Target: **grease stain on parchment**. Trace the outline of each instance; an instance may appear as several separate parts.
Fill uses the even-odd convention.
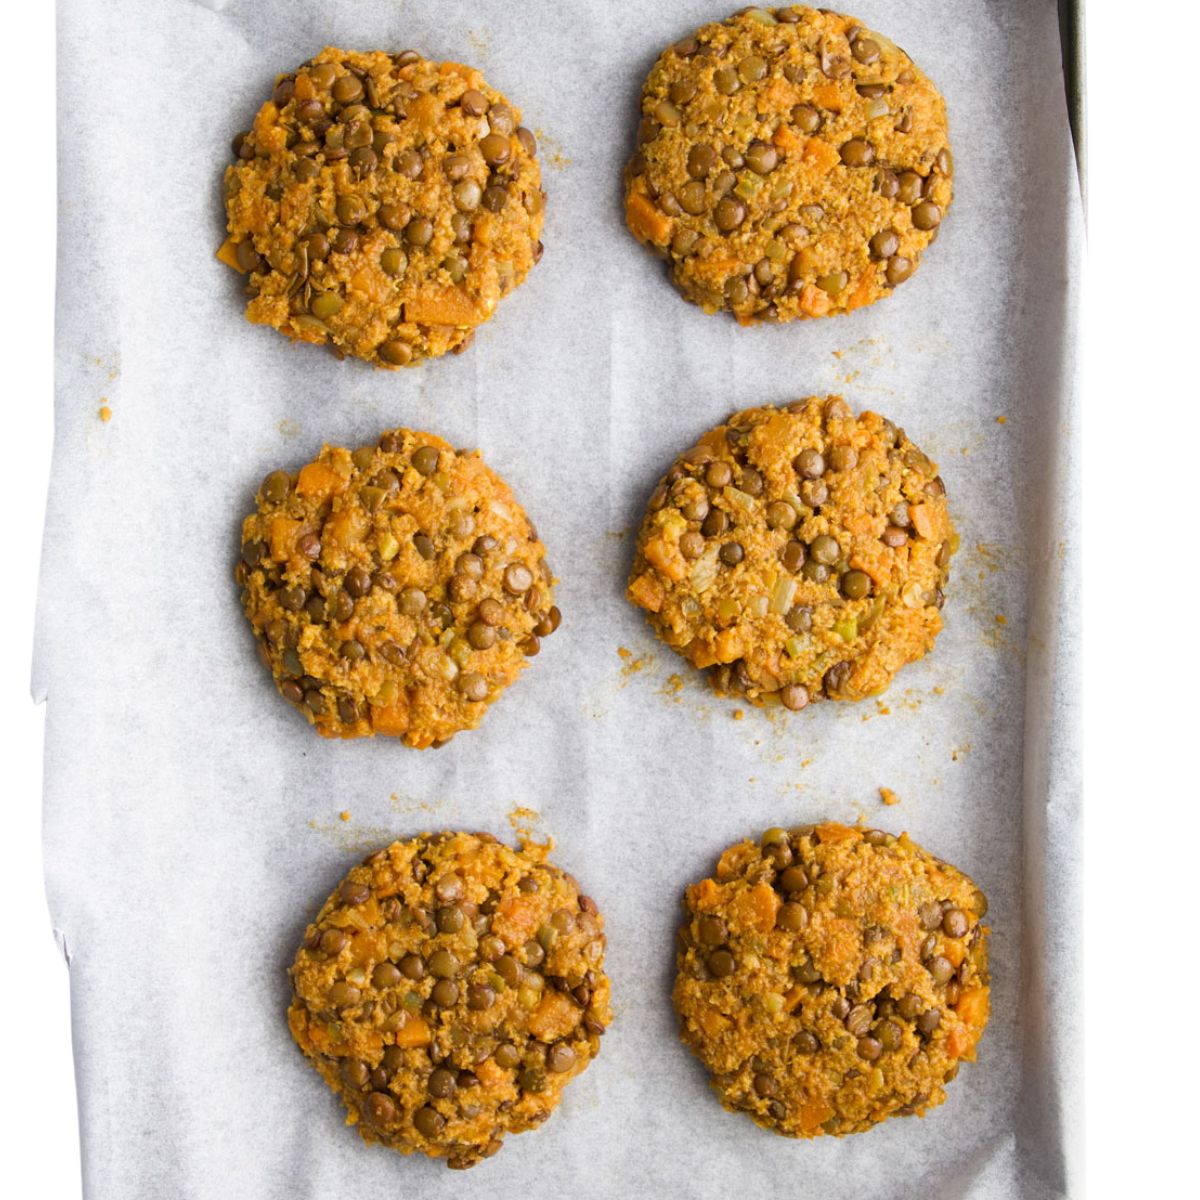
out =
[[[393,832],[380,825],[358,825],[344,821],[340,813],[333,821],[321,822],[311,818],[307,826],[339,851],[349,854],[363,854],[390,844],[395,838]]]
[[[433,814],[438,813],[444,806],[444,800],[423,798],[408,793],[394,792],[389,795],[389,803],[393,812],[400,814],[414,814],[419,812]]]
[[[490,55],[490,33],[485,29],[467,30],[467,38],[470,43],[476,58],[487,61]]]
[[[290,440],[294,439],[300,436],[302,432],[302,427],[300,423],[290,418],[284,418],[278,422],[276,427],[279,434],[284,438]]]

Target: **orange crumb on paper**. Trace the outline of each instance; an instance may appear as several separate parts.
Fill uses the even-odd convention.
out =
[[[740,721],[744,720],[744,711],[740,708],[733,710],[732,719],[736,721]]]
[[[800,765],[802,769],[807,768],[814,760],[811,758],[807,758],[801,761]]]
[[[349,811],[342,811],[339,815],[340,819],[344,822],[348,822],[351,818],[351,815]]]
[[[1007,623],[1006,617],[1002,614],[995,614],[995,620],[998,625],[1003,626]]]
[[[102,404],[98,412],[99,418],[101,421],[106,423],[111,420],[112,414],[111,408],[106,404]]]
[[[541,824],[540,812],[528,807],[515,805],[508,811],[508,820],[522,849],[528,852],[539,852],[544,856],[549,854],[554,848],[554,838],[543,829],[534,828]],[[538,841],[536,835],[540,835],[544,840]]]
[[[891,709],[881,701],[876,700],[876,706],[878,715],[890,715]]]
[[[892,789],[885,787],[879,787],[879,792],[882,803],[887,806],[893,806],[899,803],[900,799]]]
[[[619,646],[616,651],[624,663],[621,673],[626,680],[645,669],[653,660],[653,655],[646,655],[635,657],[632,650],[623,646]]]
[[[996,423],[1002,425],[1006,424],[1007,417],[1003,415],[996,416]]]

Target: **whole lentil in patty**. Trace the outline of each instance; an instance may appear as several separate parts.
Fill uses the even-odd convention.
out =
[[[767,830],[759,842],[743,841],[722,853],[714,876],[687,887],[674,993],[682,1039],[712,1073],[712,1082],[727,1110],[746,1112],[760,1125],[792,1138],[862,1132],[890,1116],[920,1114],[942,1102],[961,1061],[972,1060],[989,1013],[986,900],[970,879],[902,836],[828,823]]]
[[[441,833],[393,843],[350,871],[309,926],[290,972],[294,992],[287,1019],[296,1042],[347,1108],[347,1119],[368,1143],[379,1142],[406,1155],[418,1151],[462,1169],[498,1152],[505,1136],[535,1128],[553,1112],[567,1083],[589,1065],[611,1020],[602,915],[569,875],[547,861],[545,847],[513,849],[485,834]]]
[[[840,396],[745,410],[709,432],[677,460],[652,493],[639,536],[627,595],[644,611],[659,637],[699,668],[711,668],[710,680],[719,692],[797,710],[821,698],[856,700],[884,690],[901,667],[929,652],[939,631],[950,558],[957,546],[938,469],[898,428],[872,411],[855,416]]]
[[[561,621],[543,545],[508,486],[485,465],[477,452],[459,452],[434,435],[396,428],[356,451],[328,446],[297,473],[275,470],[259,486],[256,511],[243,522],[241,558],[235,570],[244,608],[278,689],[326,737],[394,735],[417,749],[442,744],[460,730],[473,728]]]
[[[430,62],[412,51],[357,53],[328,48],[295,71],[280,77],[249,131],[234,138],[234,162],[224,173],[229,236],[217,256],[247,277],[249,321],[274,327],[295,340],[316,343],[389,369],[406,366],[466,347],[478,326],[490,318],[500,298],[517,287],[540,256],[544,202],[534,136],[520,124],[520,112],[468,65]]]
[[[627,224],[636,237],[667,259],[673,281],[685,297],[710,312],[729,310],[742,324],[810,318],[852,311],[877,300],[911,277],[950,205],[953,173],[944,103],[934,86],[900,49],[850,16],[800,6],[746,9],[722,22],[706,25],[663,52],[645,83],[636,149],[625,170]]]

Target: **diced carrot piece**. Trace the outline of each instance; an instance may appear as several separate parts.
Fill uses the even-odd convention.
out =
[[[768,86],[758,94],[756,108],[759,113],[774,113],[788,109],[794,105],[798,94],[795,88],[779,77],[775,77]]]
[[[670,237],[671,223],[669,218],[663,213],[645,196],[639,193],[631,193],[626,202],[626,218],[629,228],[639,240],[665,245]]]
[[[909,505],[908,510],[911,521],[919,536],[931,539],[934,535],[934,527],[931,506],[924,504]]]
[[[729,663],[735,661],[743,655],[743,646],[740,634],[736,628],[729,628],[721,631],[716,637],[713,649],[716,663]]]
[[[531,935],[537,923],[537,914],[536,907],[528,901],[515,895],[502,901],[497,910],[498,916],[509,926],[522,935]]]
[[[711,1039],[718,1037],[730,1024],[729,1019],[713,1008],[706,1008],[700,1010],[695,1016],[695,1020],[705,1035]]]
[[[989,1001],[987,989],[980,987],[969,987],[963,989],[955,1009],[958,1016],[968,1025],[980,1031],[988,1019],[989,1009]]]
[[[826,1101],[818,1099],[806,1100],[800,1107],[799,1114],[799,1122],[802,1130],[807,1133],[815,1132],[822,1125],[834,1115],[834,1110]]]
[[[305,465],[299,473],[296,486],[297,493],[302,496],[326,498],[344,489],[344,482],[341,476],[326,464],[318,460]]]
[[[407,701],[402,699],[388,706],[371,706],[371,726],[378,733],[393,736],[403,735],[408,730],[410,719]]]
[[[812,91],[812,98],[819,107],[836,112],[841,112],[843,107],[843,100],[841,91],[836,83],[832,82],[815,87]]]
[[[652,612],[659,612],[665,599],[665,590],[661,582],[650,572],[645,572],[630,583],[628,593],[630,600],[637,605]]]
[[[784,1001],[785,1011],[791,1013],[797,1008],[806,993],[807,989],[800,986],[794,986],[785,994]]]
[[[743,927],[762,933],[767,933],[774,929],[781,901],[773,888],[766,884],[759,884],[737,896],[734,906],[739,922]]]
[[[954,1026],[946,1038],[946,1049],[948,1054],[954,1058],[960,1058],[971,1057],[975,1042],[975,1032],[962,1026]]]
[[[434,95],[428,92],[423,92],[406,105],[406,119],[414,121],[419,128],[426,132],[430,132],[436,127],[443,109],[441,101]]]
[[[246,272],[237,259],[237,245],[232,238],[227,237],[215,255],[218,260],[240,273],[244,274]]]
[[[272,558],[277,562],[284,562],[290,557],[300,525],[299,521],[277,513],[270,521],[268,536]]]
[[[786,123],[781,123],[772,138],[773,144],[787,154],[803,154],[807,139]]]
[[[428,291],[404,304],[404,321],[420,324],[455,326],[478,326],[488,319],[491,311],[485,302],[469,296],[458,288],[449,287],[436,292]]]
[[[823,316],[829,312],[831,304],[828,294],[813,284],[805,284],[801,291],[800,298],[800,308],[807,316],[814,317]]]
[[[829,143],[819,138],[810,138],[805,146],[802,156],[803,161],[820,175],[825,175],[837,165],[840,160],[840,152]]]
[[[422,1047],[429,1044],[431,1040],[431,1031],[423,1017],[418,1014],[412,1014],[395,1034],[395,1045],[404,1048]]]
[[[687,571],[685,560],[676,546],[672,545],[664,539],[656,537],[647,542],[644,552],[647,559],[655,568],[673,582],[677,582],[684,578]]]
[[[852,311],[871,302],[876,280],[877,267],[873,266],[865,268],[859,278],[857,286],[848,299],[845,306],[846,311]]]
[[[716,900],[720,893],[720,889],[713,879],[707,877],[696,884],[690,886],[688,890],[690,903],[693,907],[704,908]]]
[[[829,843],[847,840],[856,836],[858,831],[852,828],[836,822],[828,822],[817,825],[816,830],[818,840],[823,843]]]
[[[363,267],[356,271],[349,280],[349,290],[370,300],[378,303],[386,299],[390,290],[390,284],[386,275],[380,270],[368,267]]]
[[[316,88],[311,78],[308,74],[302,72],[296,75],[294,83],[294,95],[297,100],[310,100],[316,98]]]
[[[509,1077],[509,1073],[495,1063],[494,1059],[488,1058],[475,1064],[473,1071],[484,1087],[489,1088],[502,1086]]]
[[[359,508],[344,508],[334,514],[325,524],[322,530],[322,542],[342,548],[348,548],[357,542],[361,536],[364,519]]]
[[[528,1026],[530,1033],[541,1041],[548,1042],[560,1039],[572,1031],[581,1020],[581,1010],[562,992],[555,990],[548,990],[538,1004],[529,1015]]]
[[[961,940],[949,940],[945,944],[941,952],[952,964],[956,968],[960,966],[966,955],[966,950]]]

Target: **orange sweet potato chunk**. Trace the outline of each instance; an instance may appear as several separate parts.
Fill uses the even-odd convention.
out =
[[[579,1008],[561,992],[554,990],[547,992],[529,1016],[528,1027],[533,1036],[544,1042],[557,1040],[569,1034],[579,1022],[581,1015]]]
[[[300,496],[326,498],[344,489],[344,482],[339,474],[325,463],[318,460],[309,463],[300,470],[295,490]]]
[[[404,302],[404,321],[418,324],[452,326],[476,326],[483,323],[489,315],[486,306],[479,300],[471,297],[458,288],[449,287],[436,291],[429,291]]]
[[[418,1014],[412,1014],[395,1035],[395,1044],[403,1048],[422,1047],[428,1045],[431,1040],[431,1032],[424,1018]]]
[[[641,241],[650,241],[662,245],[666,244],[670,236],[671,223],[669,218],[663,213],[646,197],[638,193],[631,193],[626,202],[626,219],[631,230]]]
[[[762,933],[767,933],[774,929],[779,908],[781,903],[778,895],[770,885],[764,883],[756,885],[738,896],[734,903],[739,922],[745,928]]]
[[[656,579],[651,572],[645,572],[632,581],[629,587],[629,595],[632,601],[639,606],[649,611],[656,612],[660,611],[665,598],[665,590],[660,581]]]

